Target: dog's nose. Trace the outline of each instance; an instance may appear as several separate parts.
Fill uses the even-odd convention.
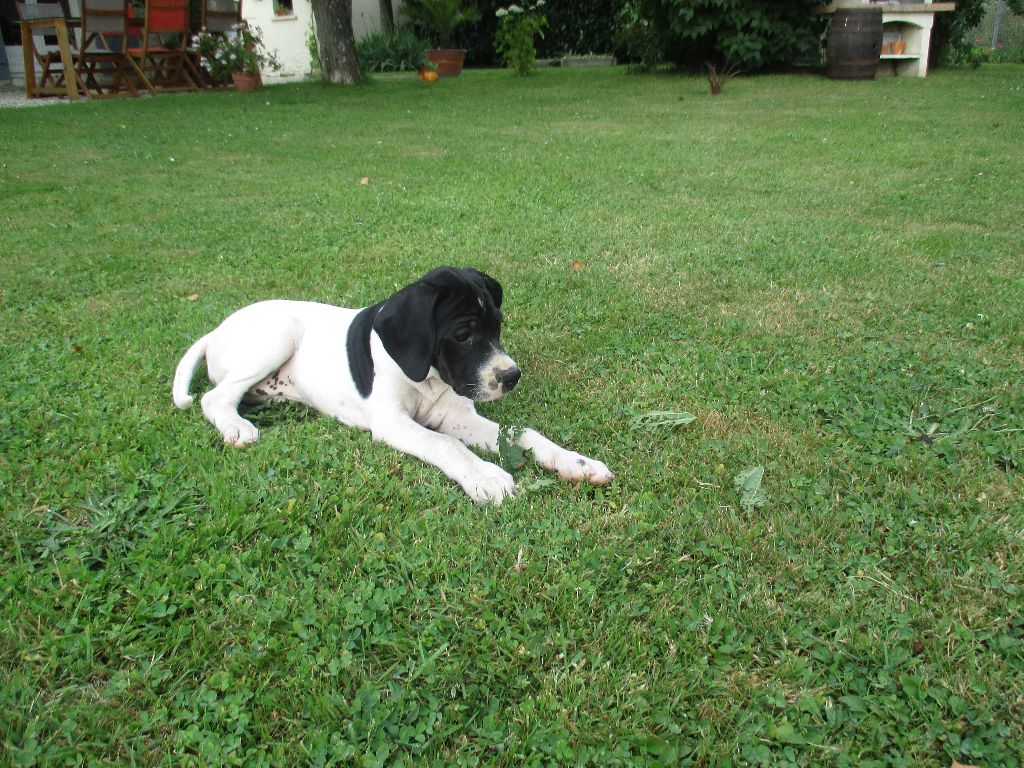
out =
[[[497,378],[505,391],[511,391],[517,384],[521,377],[521,370],[517,367],[513,367],[500,372]]]

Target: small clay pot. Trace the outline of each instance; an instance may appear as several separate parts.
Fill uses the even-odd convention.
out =
[[[232,79],[236,91],[244,92],[257,90],[261,83],[261,78],[258,72],[251,75],[240,71],[232,72]]]

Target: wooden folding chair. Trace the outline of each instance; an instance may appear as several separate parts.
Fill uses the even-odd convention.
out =
[[[203,78],[191,60],[188,49],[191,36],[188,18],[188,0],[146,0],[143,33],[139,45],[128,49],[128,54],[146,74],[155,89],[162,91],[197,91]]]
[[[202,0],[201,29],[210,32],[219,33],[227,32],[242,21],[242,5],[241,0]]]
[[[155,90],[135,60],[127,54],[130,34],[126,0],[81,0],[82,10],[82,26],[78,59],[78,71],[90,96],[101,97],[118,95],[123,91],[133,96],[139,95],[139,85],[154,94]]]
[[[32,82],[32,96],[56,95],[64,96],[70,93],[67,77],[71,75],[74,80],[75,56],[70,54],[69,71],[65,70],[65,57],[75,46],[65,7],[59,2],[38,2],[34,3],[16,2],[16,9],[23,28],[23,45],[25,49],[26,71],[26,83]],[[47,37],[58,37],[58,46],[66,46],[65,51],[49,49]],[[35,64],[40,68],[39,78],[34,77]],[[33,77],[29,78],[27,68],[33,66]]]

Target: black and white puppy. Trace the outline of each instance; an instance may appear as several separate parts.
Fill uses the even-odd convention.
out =
[[[498,399],[513,389],[520,379],[520,370],[500,343],[502,288],[496,280],[476,270],[445,267],[432,271],[383,302],[359,310],[309,302],[275,300],[256,303],[231,314],[221,325],[191,346],[177,366],[173,384],[173,401],[182,410],[190,405],[189,385],[199,361],[204,357],[213,387],[201,399],[204,415],[222,433],[225,442],[239,447],[258,440],[258,429],[237,413],[241,400],[287,399],[302,402],[344,423],[370,431],[374,438],[436,466],[460,485],[475,502],[500,502],[517,491],[512,476],[500,467],[477,456],[467,446],[498,451],[499,425],[476,414],[474,402]],[[540,463],[569,481],[608,482],[614,477],[603,463],[562,448],[530,428],[517,436],[517,443]]]

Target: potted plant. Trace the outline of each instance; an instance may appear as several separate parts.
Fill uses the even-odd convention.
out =
[[[191,46],[198,55],[200,68],[214,83],[225,84],[230,80],[234,82],[237,91],[254,91],[262,82],[260,72],[262,68],[281,69],[275,54],[267,51],[263,44],[261,31],[242,22],[235,25],[226,33],[214,33],[203,31],[193,37]]]
[[[421,25],[431,37],[437,48],[426,51],[427,58],[436,64],[439,77],[457,76],[461,73],[466,51],[453,47],[453,36],[455,28],[464,23],[478,20],[480,16],[476,8],[465,4],[465,0],[406,0],[403,10],[413,20]]]
[[[427,82],[433,82],[437,81],[439,77],[437,64],[429,60],[425,59],[418,67],[418,73],[421,79]]]

